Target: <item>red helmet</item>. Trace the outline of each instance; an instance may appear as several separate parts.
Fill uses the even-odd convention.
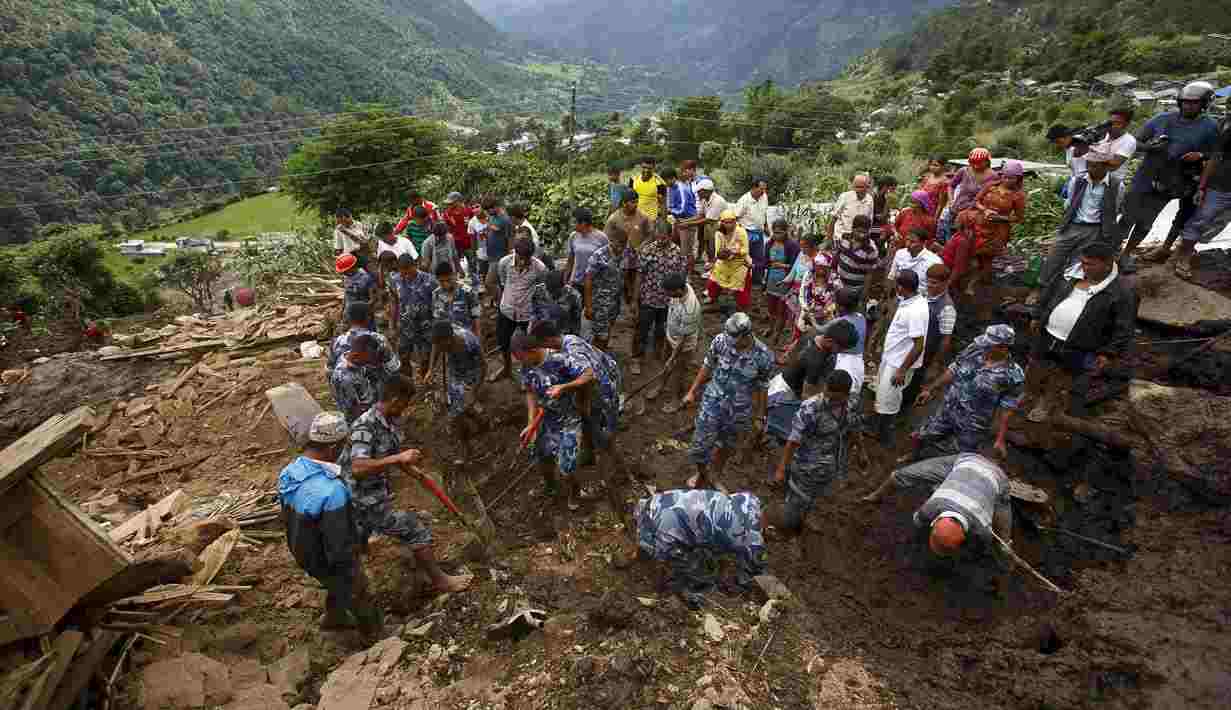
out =
[[[336,272],[340,274],[348,271],[357,264],[357,259],[355,255],[347,253],[338,256],[335,262],[335,266]]]
[[[985,166],[990,164],[992,156],[986,148],[979,147],[969,151],[968,160],[971,165],[980,164]]]

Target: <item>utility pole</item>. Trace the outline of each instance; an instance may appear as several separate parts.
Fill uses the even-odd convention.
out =
[[[575,196],[573,180],[573,163],[574,143],[576,123],[576,107],[577,85],[575,80],[571,87],[571,99],[569,119],[569,136],[567,166],[568,172],[568,185],[569,199],[570,203],[575,203]]]

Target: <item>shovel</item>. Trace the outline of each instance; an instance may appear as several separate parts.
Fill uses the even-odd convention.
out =
[[[638,416],[644,414],[646,407],[645,398],[640,393],[666,376],[671,370],[679,351],[675,348],[665,364],[662,370],[640,385],[630,394],[625,403],[625,408],[629,411]]]
[[[485,543],[490,543],[494,536],[494,525],[486,513],[486,509],[478,493],[468,481],[468,491],[474,499],[475,505],[479,511],[479,523],[477,524],[466,517],[458,507],[430,476],[417,467],[407,466],[408,470],[419,476],[421,482],[446,508],[451,511],[467,530],[473,533]]]

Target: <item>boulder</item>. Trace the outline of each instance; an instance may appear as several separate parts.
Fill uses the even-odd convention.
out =
[[[231,666],[230,671],[231,682],[236,691],[240,691],[269,683],[269,676],[267,670],[260,662],[254,659],[245,659],[237,664]]]
[[[266,683],[253,686],[238,692],[234,699],[223,707],[223,710],[289,710],[289,706],[284,701],[278,688]]]
[[[368,652],[360,652],[351,656],[339,667],[329,674],[321,688],[317,710],[369,710],[382,677],[375,674],[373,669],[363,668],[368,656]]]

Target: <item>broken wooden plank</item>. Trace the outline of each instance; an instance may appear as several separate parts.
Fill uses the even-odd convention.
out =
[[[53,647],[54,658],[38,695],[32,691],[29,695],[25,706],[31,710],[45,710],[51,706],[49,704],[84,638],[84,634],[75,630],[66,630],[57,637]]]
[[[202,567],[192,577],[192,583],[202,585],[209,585],[217,575],[233,550],[241,534],[240,529],[234,529],[222,535],[204,549],[198,559],[202,562]]]
[[[157,346],[101,357],[100,361],[126,360],[147,357],[154,357],[169,354],[173,354],[224,347],[227,345],[227,341],[222,339],[211,340],[170,347],[163,347]]]
[[[60,682],[47,708],[69,708],[77,701],[90,679],[105,659],[109,652],[121,635],[110,631],[98,631],[87,648],[69,667],[68,672]]]
[[[308,431],[314,417],[323,411],[320,405],[303,386],[295,382],[291,382],[266,390],[265,395],[272,404],[272,408],[277,419],[289,433],[296,444],[306,443]]]
[[[182,489],[178,489],[156,503],[137,513],[122,524],[109,532],[110,539],[115,542],[121,542],[134,535],[145,530],[152,534],[161,525],[164,518],[171,516],[183,510],[189,504],[189,499]],[[148,537],[142,534],[139,538]]]
[[[80,441],[83,433],[92,426],[94,411],[88,406],[83,405],[67,413],[52,417],[0,452],[0,494],[2,494],[43,463]]]
[[[196,374],[200,365],[199,360],[198,363],[191,366],[182,373],[168,386],[162,390],[162,395],[165,397],[173,396],[177,390]]]
[[[122,484],[127,484],[141,481],[154,476],[198,464],[214,455],[213,451],[200,452],[186,459],[180,461],[163,464],[128,475],[123,478]]]

